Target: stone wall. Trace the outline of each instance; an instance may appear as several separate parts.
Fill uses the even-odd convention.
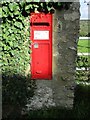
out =
[[[29,102],[28,100],[28,109],[39,109],[45,107],[52,107],[50,106],[61,107],[72,108],[73,106],[74,95],[75,81],[75,61],[77,54],[77,42],[79,35],[79,23],[80,15],[79,8],[80,6],[78,2],[73,2],[75,3],[72,3],[69,9],[70,10],[60,10],[62,11],[56,10],[54,15],[53,16],[53,79],[51,80],[36,80],[36,85],[35,94],[33,97]]]

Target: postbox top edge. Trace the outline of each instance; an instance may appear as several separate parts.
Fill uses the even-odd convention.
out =
[[[36,13],[33,12],[29,14],[31,15],[29,16],[33,15],[37,15],[41,14],[46,15],[53,15],[50,13],[45,14],[44,12],[40,12]]]
[[[52,17],[53,16],[49,13],[50,14],[40,13],[32,13],[30,17],[30,21],[33,22],[42,22],[40,21],[45,22],[51,23]]]

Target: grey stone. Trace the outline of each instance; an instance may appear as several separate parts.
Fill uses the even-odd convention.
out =
[[[69,13],[64,14],[64,19],[67,20],[73,21],[78,19],[80,15],[79,13],[74,11],[75,12]]]
[[[51,80],[36,80],[36,86],[35,93],[32,99],[28,101],[27,107],[29,109],[27,110],[40,109],[45,107],[48,108],[52,106],[58,107],[57,106],[61,107],[72,108],[73,106],[74,93],[75,83],[75,62],[77,54],[77,50],[76,48],[77,44],[77,40],[79,36],[79,23],[80,15],[79,8],[80,6],[78,2],[72,4],[69,10],[65,11],[59,11],[57,10],[53,16],[53,79]]]

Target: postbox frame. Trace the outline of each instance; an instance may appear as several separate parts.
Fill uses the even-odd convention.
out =
[[[33,25],[33,23],[39,23],[39,22],[38,18],[36,22],[35,22],[32,16],[39,16],[40,15],[44,16],[47,14],[43,13],[31,13],[30,16],[30,40],[32,41],[31,48],[32,52],[30,56],[31,56],[31,65],[30,63],[31,71],[31,79],[35,79],[35,80],[39,79],[43,79],[50,80],[52,79],[52,14],[48,13],[47,16],[47,18],[46,19],[42,19],[42,22],[40,23],[49,23],[49,25],[47,24],[48,25],[43,27],[43,26],[44,25],[40,26],[40,30],[39,29],[37,26]],[[43,78],[41,75],[41,77],[37,77],[33,76],[34,74],[34,70],[33,63],[34,65],[33,61],[34,62],[33,58],[34,60],[33,55],[33,46],[35,42],[37,43],[38,42],[40,44],[48,44],[49,46],[49,63],[50,61],[49,65],[49,69],[48,67],[49,71],[49,75],[48,76]],[[34,31],[44,31],[46,31],[44,30],[49,31],[49,38],[47,41],[46,39],[38,40],[34,39]]]

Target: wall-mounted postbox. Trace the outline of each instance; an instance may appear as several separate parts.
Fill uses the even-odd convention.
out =
[[[37,13],[32,13],[30,16],[30,40],[32,40],[31,51],[32,49],[31,60],[31,78],[34,79],[52,79],[52,16],[51,14]]]

